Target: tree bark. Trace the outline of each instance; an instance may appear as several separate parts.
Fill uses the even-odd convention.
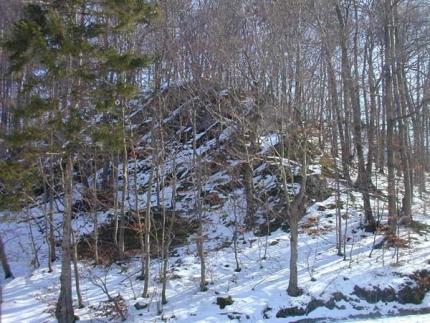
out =
[[[127,209],[128,193],[129,179],[128,175],[129,169],[128,164],[129,158],[128,160],[127,141],[126,124],[125,117],[126,119],[125,103],[121,101],[122,134],[122,145],[123,162],[122,173],[123,183],[121,205],[121,217],[119,223],[118,253],[118,258],[122,261],[125,257],[125,227],[127,215]]]
[[[354,136],[354,142],[357,154],[358,164],[358,172],[357,185],[362,193],[366,221],[370,231],[376,230],[376,224],[370,204],[369,191],[369,187],[371,184],[371,169],[366,169],[365,165],[362,139],[361,112],[357,80],[353,78],[351,70],[351,65],[349,61],[347,41],[349,33],[347,29],[348,27],[345,21],[338,3],[337,2],[335,7],[340,28],[340,40],[341,52],[342,76],[344,84],[345,95],[344,93],[345,106],[349,100],[352,108]]]
[[[148,186],[147,199],[145,216],[144,231],[144,250],[142,255],[144,266],[143,268],[144,286],[142,297],[146,298],[149,297],[149,290],[150,268],[150,241],[151,219],[151,209],[152,205],[151,201],[152,197],[152,187],[154,179],[155,167],[154,161],[151,166],[150,175]]]
[[[194,180],[195,196],[194,195],[195,202],[195,207],[196,217],[198,222],[198,226],[196,240],[196,247],[198,255],[200,262],[200,291],[207,291],[206,272],[206,265],[204,247],[204,238],[203,231],[204,233],[203,216],[203,209],[201,200],[203,188],[203,165],[201,160],[201,156],[197,153],[197,124],[196,107],[192,112],[193,134],[193,152]]]
[[[72,256],[75,281],[75,287],[78,300],[78,308],[83,308],[85,307],[83,301],[80,285],[80,281],[78,263],[78,252],[77,245],[75,237],[75,234],[72,228],[71,233],[72,237],[73,257]]]
[[[15,278],[14,277],[10,268],[5,251],[4,244],[1,235],[0,236],[0,261],[5,274],[5,279],[11,278]]]
[[[70,152],[66,159],[66,166],[64,174],[64,179],[65,207],[63,216],[62,231],[62,242],[61,246],[62,254],[60,281],[60,292],[56,307],[55,315],[58,321],[62,323],[71,323],[75,322],[72,293],[72,281],[71,258],[72,253],[71,228],[72,207],[73,181],[73,157]]]
[[[395,176],[394,151],[395,114],[393,100],[393,87],[392,66],[394,62],[393,48],[394,44],[394,39],[393,35],[395,22],[393,17],[394,3],[392,0],[385,0],[384,5],[385,14],[384,35],[385,55],[384,73],[385,87],[384,100],[386,112],[386,120],[387,128],[386,137],[387,157],[388,179],[388,223],[390,228],[390,232],[395,236],[397,229],[397,202]]]

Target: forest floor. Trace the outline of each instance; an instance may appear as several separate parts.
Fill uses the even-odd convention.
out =
[[[216,167],[205,181],[203,189],[207,194],[204,203],[204,239],[207,291],[200,292],[200,265],[194,232],[183,236],[182,243],[172,251],[169,266],[167,290],[167,304],[161,303],[160,260],[154,257],[151,262],[150,298],[141,298],[144,283],[136,278],[142,273],[139,253],[129,253],[129,261],[96,265],[90,258],[78,262],[81,293],[85,307],[74,309],[81,322],[117,322],[124,318],[129,322],[250,322],[326,322],[370,319],[385,322],[430,322],[430,267],[430,195],[425,193],[413,203],[413,226],[400,226],[395,243],[384,242],[387,234],[382,229],[387,220],[386,184],[384,175],[376,174],[372,180],[379,190],[372,193],[371,207],[381,229],[374,233],[365,231],[361,194],[352,187],[345,187],[327,177],[330,194],[318,202],[311,202],[300,222],[298,271],[299,287],[304,291],[300,297],[290,297],[286,291],[289,279],[290,239],[288,230],[275,229],[267,236],[241,228],[236,246],[233,237],[236,223],[242,223],[245,215],[245,196],[243,187],[232,185],[232,178],[226,167]],[[52,272],[48,272],[43,204],[39,203],[15,213],[6,212],[0,213],[0,229],[14,279],[2,280],[3,290],[1,323],[31,322],[55,322],[54,312],[59,293],[60,260],[55,261]],[[174,167],[178,168],[178,191],[176,207],[183,218],[193,219],[195,192],[187,175],[191,173],[193,153],[192,144],[185,144],[174,155],[176,161],[168,160],[163,171],[167,178]],[[270,155],[254,171],[254,186],[265,194],[268,210],[280,204],[282,187],[272,171],[275,163],[270,151],[277,141],[275,136],[261,138],[262,148],[259,156]],[[130,192],[141,194],[127,198],[130,205],[137,205],[144,210],[146,199],[145,186],[148,182],[151,160],[141,160],[135,165],[130,160],[129,169],[137,175],[130,183]],[[198,149],[201,154],[228,161],[232,170],[238,162],[222,156],[219,143],[227,137],[227,129],[219,136],[218,145],[215,139],[203,140]],[[73,227],[78,240],[93,232],[93,217],[81,211],[73,218]],[[315,176],[323,175],[321,162],[316,158],[308,170]],[[56,202],[55,224],[61,228],[62,212],[62,200]],[[111,221],[112,209],[98,212],[99,223]],[[172,200],[170,187],[166,186],[164,203],[169,207]],[[263,208],[258,215],[264,223],[265,215]],[[340,238],[342,243],[341,256],[337,247]],[[158,197],[154,194],[151,205],[156,205]],[[295,183],[290,189],[295,192],[300,187]],[[295,165],[292,161],[286,160],[282,164]],[[228,303],[225,307],[216,304],[223,301]],[[79,185],[75,189],[79,200]]]
[[[430,280],[424,273],[430,270],[430,216],[426,212],[429,195],[414,201],[414,221],[421,224],[414,227],[402,227],[398,233],[404,244],[399,248],[371,248],[385,237],[383,232],[369,233],[364,230],[360,194],[352,190],[342,193],[342,236],[345,242],[344,256],[337,255],[335,196],[310,206],[301,222],[299,242],[299,283],[304,295],[295,298],[289,297],[286,291],[289,277],[289,234],[279,229],[266,236],[257,236],[250,232],[243,233],[237,245],[239,263],[241,270],[237,271],[232,240],[233,228],[227,225],[226,217],[232,216],[227,203],[213,208],[206,229],[206,266],[208,289],[205,293],[199,291],[200,265],[193,236],[189,236],[187,245],[176,248],[171,258],[167,293],[168,304],[161,304],[161,286],[158,275],[161,266],[156,258],[152,260],[151,294],[149,299],[140,298],[143,283],[135,278],[141,273],[138,254],[125,263],[95,266],[89,261],[79,261],[81,287],[85,308],[74,310],[81,322],[116,322],[122,319],[103,290],[104,285],[112,297],[118,296],[128,322],[251,322],[360,322],[366,319],[382,322],[430,322],[430,294],[425,292],[420,304],[400,304],[397,295],[408,286],[416,286],[422,283],[419,279]],[[3,282],[2,323],[31,322],[56,322],[53,314],[59,291],[60,262],[56,262],[50,274],[46,266],[46,246],[42,241],[42,232],[24,220],[24,213],[7,214],[8,221],[3,221],[0,225],[14,278]],[[79,216],[73,223],[77,232],[88,231],[88,221]],[[217,304],[217,297],[232,297],[233,303],[222,308]],[[40,268],[35,268],[35,251],[41,263]],[[288,318],[276,318],[287,312]],[[136,309],[135,304],[140,304],[144,309]],[[37,219],[34,209],[31,214]]]

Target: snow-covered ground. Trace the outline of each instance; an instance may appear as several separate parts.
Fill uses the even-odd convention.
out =
[[[354,287],[398,290],[405,282],[405,277],[419,270],[430,269],[430,242],[427,236],[429,227],[423,226],[418,231],[403,227],[398,234],[407,244],[397,251],[393,248],[371,249],[383,239],[383,233],[372,234],[364,231],[361,194],[345,187],[340,195],[341,203],[334,196],[310,206],[301,222],[298,266],[300,286],[303,290],[303,295],[293,298],[286,293],[289,276],[289,233],[278,229],[268,236],[259,236],[251,232],[243,232],[239,238],[237,248],[241,271],[236,271],[233,238],[233,227],[228,225],[244,218],[244,188],[237,188],[228,195],[218,192],[222,203],[206,208],[207,221],[204,227],[208,291],[199,292],[200,267],[194,236],[188,237],[188,243],[176,249],[171,258],[167,294],[168,304],[161,304],[161,284],[158,276],[160,265],[157,259],[152,259],[150,298],[140,298],[144,284],[135,278],[141,273],[138,254],[127,263],[94,266],[90,261],[79,261],[80,284],[85,307],[74,311],[82,322],[115,322],[121,319],[113,313],[106,315],[112,309],[104,286],[111,297],[121,296],[128,315],[127,322],[181,322],[185,323],[242,322],[334,322],[430,322],[430,315],[399,316],[400,313],[421,313],[430,309],[430,295],[426,296],[420,305],[381,301],[371,304],[359,298],[354,291]],[[1,322],[51,323],[56,321],[53,314],[59,291],[60,263],[56,262],[50,274],[47,268],[47,249],[43,236],[43,214],[40,208],[28,209],[16,214],[1,213],[0,229],[14,278],[3,282],[3,303],[1,307]],[[176,155],[176,161],[169,160],[161,173],[168,175],[174,164],[178,166],[179,180],[185,179],[193,166],[191,145],[184,145]],[[277,313],[284,308],[304,308],[313,299],[332,303],[331,309],[323,306],[301,316],[276,318]],[[415,199],[413,219],[430,227],[430,216],[426,211],[430,198],[426,194],[422,200]],[[342,240],[346,242],[343,252],[346,256],[338,256],[336,246],[336,205],[342,205]],[[255,170],[255,184],[269,191],[275,187],[274,177],[263,171],[264,165]],[[230,181],[227,171],[222,169],[205,181],[204,191],[213,192],[216,186]],[[179,182],[180,196],[177,207],[185,213],[190,212],[185,203],[193,204],[194,192]],[[72,223],[78,236],[92,231],[91,218],[80,214]],[[386,200],[372,199],[373,214],[383,216],[382,222],[386,221]],[[135,184],[131,179],[130,192],[136,184],[144,187],[149,178],[148,172],[141,171]],[[129,204],[134,205],[137,197],[139,207],[145,208],[146,192],[139,196],[130,195]],[[233,303],[222,309],[216,303],[217,297],[232,297]],[[266,154],[276,138],[269,136],[263,140],[262,154]],[[208,152],[215,143],[212,139],[199,147],[201,152]],[[166,185],[165,202],[169,207],[171,190]],[[380,189],[384,189],[383,178],[373,179]],[[35,252],[42,265],[38,268],[34,267]],[[144,169],[149,161],[139,161],[138,168]],[[107,219],[109,211],[98,215],[100,220]],[[57,224],[61,223],[61,212],[55,215]],[[320,172],[318,166],[308,168],[314,173]],[[139,310],[134,305],[138,303],[147,307]],[[342,297],[332,300],[333,296],[341,293]],[[130,172],[135,168],[130,162]],[[29,218],[40,220],[28,222]],[[293,185],[291,191],[299,188]]]
[[[355,321],[347,318],[378,313],[385,317],[369,319],[373,322],[430,322],[430,315],[387,317],[398,314],[399,310],[418,310],[430,307],[430,295],[426,296],[422,304],[418,305],[409,304],[403,305],[392,302],[371,304],[358,300],[361,306],[358,310],[343,300],[335,303],[337,308],[330,310],[324,307],[318,308],[307,315],[287,318],[276,318],[276,314],[281,308],[304,305],[312,296],[328,300],[333,293],[339,291],[346,295],[352,295],[355,285],[389,287],[397,288],[403,281],[398,274],[409,274],[419,269],[429,268],[430,245],[425,232],[418,233],[405,229],[401,234],[409,239],[410,247],[401,249],[398,260],[393,249],[377,249],[369,257],[374,239],[378,242],[382,238],[358,229],[362,215],[353,208],[341,210],[348,219],[346,258],[336,255],[334,225],[330,207],[333,203],[333,197],[311,207],[302,223],[313,223],[302,230],[299,245],[299,282],[304,291],[302,297],[290,298],[286,292],[289,273],[289,235],[280,229],[266,237],[257,237],[250,233],[244,235],[238,243],[241,272],[235,272],[236,265],[233,255],[233,245],[227,246],[226,242],[231,242],[232,231],[218,222],[206,228],[209,236],[206,246],[208,253],[206,258],[209,291],[199,292],[199,277],[200,267],[194,243],[180,247],[170,261],[171,269],[168,287],[168,304],[162,305],[160,301],[161,287],[157,277],[159,264],[153,259],[151,299],[139,299],[142,289],[142,282],[136,280],[140,268],[138,259],[127,264],[96,267],[84,262],[80,262],[81,288],[86,308],[75,310],[81,322],[102,322],[110,319],[99,317],[107,297],[96,284],[100,282],[105,283],[111,296],[121,295],[130,309],[127,322],[227,322],[231,320],[243,322],[290,322],[326,318],[326,322],[337,320],[344,322],[369,322],[369,320]],[[46,251],[43,244],[39,243],[39,256],[43,266],[32,270],[34,251],[31,246],[31,235],[40,242],[40,232],[34,229],[30,235],[28,223],[3,222],[0,227],[15,279],[3,282],[2,323],[29,322],[56,322],[52,314],[58,296],[60,267],[57,262],[52,273],[48,273],[46,266]],[[216,297],[232,296],[234,303],[222,309],[216,305]],[[430,215],[416,215],[415,219],[430,225]],[[137,310],[133,305],[137,302],[150,305],[145,309]],[[354,203],[358,205],[360,201],[358,196]],[[74,225],[79,226],[78,219]],[[227,247],[218,248],[222,244]]]

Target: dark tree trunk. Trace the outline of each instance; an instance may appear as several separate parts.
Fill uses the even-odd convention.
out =
[[[298,285],[298,271],[297,267],[298,255],[298,217],[297,212],[291,211],[289,217],[290,221],[289,222],[291,232],[290,233],[290,261],[289,265],[290,273],[289,284],[287,290],[288,295],[295,297],[301,295],[302,292]]]
[[[246,162],[243,164],[244,178],[244,186],[246,201],[246,208],[245,223],[251,228],[254,222],[255,210],[256,209],[255,204],[254,196],[253,175],[253,171],[250,162]]]
[[[0,261],[5,274],[5,279],[11,278],[15,278],[14,277],[10,268],[5,251],[4,246],[4,245],[1,235],[0,237]]]
[[[61,270],[60,279],[60,292],[56,308],[55,315],[58,321],[62,323],[71,323],[75,322],[72,293],[72,279],[71,260],[72,252],[71,229],[72,205],[73,181],[73,157],[71,154],[67,157],[66,164],[64,185],[65,199],[65,208],[63,216],[63,222],[62,227],[63,231],[61,248],[62,252]]]

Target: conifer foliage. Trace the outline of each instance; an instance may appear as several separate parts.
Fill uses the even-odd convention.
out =
[[[54,159],[61,167],[65,200],[63,220],[61,288],[55,315],[59,322],[74,322],[72,291],[71,253],[72,248],[71,227],[74,161],[78,151],[95,143],[92,136],[97,133],[87,121],[101,109],[118,114],[118,106],[123,106],[135,93],[135,87],[131,79],[134,73],[148,64],[148,57],[142,54],[130,43],[118,45],[118,39],[124,39],[138,26],[145,26],[155,13],[154,8],[144,1],[134,0],[121,1],[113,0],[99,1],[91,0],[52,1],[30,3],[25,6],[22,18],[15,23],[5,44],[9,53],[10,70],[15,76],[24,75],[20,93],[22,100],[15,108],[14,115],[17,126],[8,136],[8,143],[16,147],[27,147],[37,157],[45,160]]]

